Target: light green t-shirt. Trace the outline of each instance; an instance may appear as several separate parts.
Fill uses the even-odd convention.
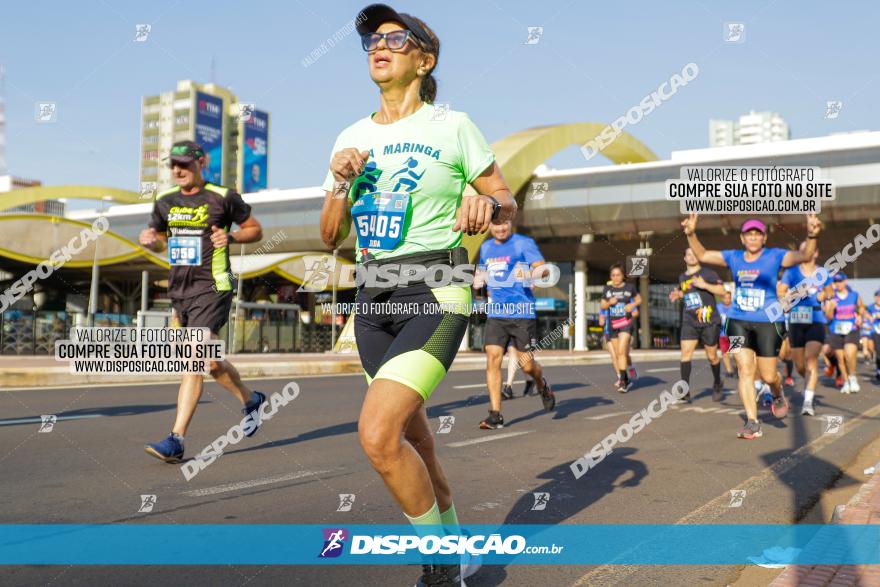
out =
[[[495,156],[477,127],[465,113],[438,109],[433,105],[425,103],[418,111],[392,124],[385,125],[374,122],[371,116],[360,120],[342,131],[335,142],[333,153],[349,147],[370,153],[362,174],[352,183],[349,197],[353,203],[366,192],[403,192],[409,195],[408,208],[403,225],[403,238],[393,250],[370,250],[371,254],[378,259],[433,250],[453,249],[461,244],[462,232],[452,231],[464,189],[495,161]],[[329,171],[322,188],[332,192],[334,181],[333,174]],[[361,251],[368,243],[358,243],[357,257],[360,261]]]

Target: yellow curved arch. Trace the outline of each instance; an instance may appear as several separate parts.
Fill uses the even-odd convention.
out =
[[[148,199],[142,198],[140,194],[131,191],[115,188],[96,186],[84,186],[73,185],[69,186],[41,186],[10,191],[4,194],[0,206],[0,211],[45,200],[74,199],[109,200],[115,202],[127,204],[144,203]]]
[[[129,240],[108,230],[101,236],[110,238],[131,248],[131,250],[127,252],[97,259],[98,265],[105,266],[123,262],[139,257],[145,257],[162,266],[162,260]],[[10,215],[0,215],[0,223],[10,221],[29,221],[53,224],[62,224],[80,228],[87,228],[93,226],[89,223],[60,217],[35,214],[12,214]],[[31,255],[13,250],[0,246],[0,256],[22,262],[36,265],[45,261],[46,257]],[[65,266],[73,268],[91,267],[93,263],[92,258],[78,260],[72,259],[66,262]],[[0,233],[4,232],[0,228]]]
[[[553,155],[568,146],[585,144],[595,138],[608,125],[597,123],[574,123],[539,127],[524,130],[510,135],[491,145],[498,163],[512,193],[520,195],[517,203],[522,211],[525,203],[521,190],[531,179],[535,169]],[[657,156],[646,146],[628,133],[623,132],[611,143],[600,152],[615,164],[644,162],[657,160]],[[489,233],[482,235],[464,236],[463,242],[472,260],[476,259],[480,246]]]

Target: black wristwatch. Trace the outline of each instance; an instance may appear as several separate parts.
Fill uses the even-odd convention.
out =
[[[491,218],[491,221],[496,221],[500,213],[503,205],[499,202],[491,195],[486,196],[491,199],[493,203],[493,210]]]
[[[236,240],[234,236],[233,237],[233,233],[229,232],[228,234],[227,232],[227,238],[228,244],[235,244],[236,242]]]

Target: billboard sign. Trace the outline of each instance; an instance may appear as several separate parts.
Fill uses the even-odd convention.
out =
[[[269,116],[265,111],[254,110],[249,118],[243,122],[243,148],[242,167],[239,171],[242,180],[243,193],[250,193],[267,189],[268,185],[268,128]]]
[[[224,116],[222,99],[202,92],[197,92],[196,100],[195,141],[201,145],[205,153],[206,164],[203,170],[203,177],[207,181],[218,185],[222,185],[223,153],[223,122]]]

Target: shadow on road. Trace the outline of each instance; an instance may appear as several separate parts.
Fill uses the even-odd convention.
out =
[[[551,525],[560,524],[598,502],[605,496],[620,488],[637,487],[649,472],[644,462],[631,457],[638,451],[634,447],[615,448],[603,462],[579,479],[575,478],[567,462],[554,467],[537,476],[547,481],[521,497],[513,506],[503,521],[504,524],[540,524]],[[506,565],[487,565],[466,581],[470,587],[493,587],[501,584],[507,579]],[[544,510],[535,510],[537,500],[534,493],[549,493]]]
[[[176,409],[176,404],[162,404],[158,405],[153,404],[149,405],[132,405],[86,408],[67,411],[55,414],[59,419],[66,418],[89,416],[106,416],[110,417],[119,416],[133,416],[168,411],[172,411]],[[4,426],[14,426],[23,425],[34,426],[33,419],[41,417],[39,415],[21,417],[22,422],[17,422],[18,418],[13,419],[9,422],[2,425]],[[209,402],[200,400],[200,404]]]

